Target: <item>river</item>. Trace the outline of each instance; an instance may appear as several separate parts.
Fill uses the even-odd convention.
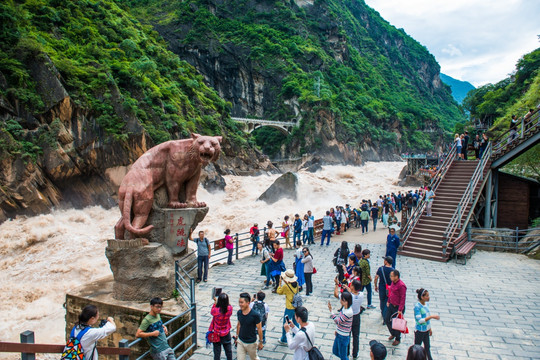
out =
[[[119,217],[118,207],[107,210],[97,206],[78,210],[57,210],[49,214],[31,217],[20,217],[0,225],[0,290],[1,294],[0,311],[2,318],[0,325],[0,341],[19,341],[19,333],[26,330],[35,330],[36,343],[63,343],[65,339],[65,311],[63,307],[66,291],[112,273],[105,255],[106,240],[114,236],[113,227]],[[269,220],[280,225],[284,215],[304,214],[311,209],[316,218],[320,218],[328,208],[348,203],[356,207],[362,199],[376,199],[380,194],[408,190],[397,185],[399,175],[406,162],[369,162],[362,166],[327,166],[315,173],[300,171],[298,175],[298,200],[283,199],[271,205],[256,200],[280,175],[242,176],[224,176],[227,184],[224,192],[210,193],[200,187],[198,198],[211,206],[208,215],[198,228],[205,230],[210,239],[222,238],[224,229],[229,228],[234,232],[245,231],[256,222],[262,227]]]

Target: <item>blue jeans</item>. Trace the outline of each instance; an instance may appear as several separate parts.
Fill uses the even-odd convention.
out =
[[[269,268],[270,261],[273,261],[271,260],[265,263],[266,269],[266,286],[270,286],[271,276]]]
[[[198,268],[197,271],[197,280],[207,280],[208,276],[209,261],[208,256],[198,256],[197,259]],[[203,269],[204,271],[204,277],[202,277],[203,273]]]
[[[308,229],[308,243],[310,244],[314,244],[314,229],[315,228],[311,227],[309,228]]]
[[[295,317],[295,310],[293,309],[288,309],[286,308],[284,312],[283,320],[282,324],[286,323],[285,322],[285,315],[287,315],[292,322],[293,322],[295,326],[299,328],[299,324],[296,322]],[[280,341],[286,343],[287,343],[287,340],[285,331],[283,327],[282,328],[282,335]]]
[[[337,356],[340,360],[348,360],[347,351],[350,339],[350,337],[349,336],[345,336],[338,334],[334,335],[336,336],[334,341],[332,350],[332,354]]]
[[[227,264],[230,265],[234,262],[232,260],[233,256],[233,252],[234,248],[232,249],[227,249],[228,251],[228,257]]]
[[[386,285],[384,282],[380,282],[380,283],[382,286],[383,287],[379,287],[379,291],[380,307],[382,317],[385,319],[386,315],[387,304],[388,298],[386,294]]]
[[[368,230],[368,224],[369,220],[361,220],[362,229],[362,233],[366,232],[367,234]]]
[[[377,218],[373,218],[373,231],[376,231],[377,220],[378,220]]]
[[[337,233],[340,233],[341,231],[341,220],[336,220],[336,229]]]
[[[253,242],[252,253],[253,254],[254,252],[257,256],[258,254],[258,249],[257,245],[259,242],[260,241],[259,236],[256,236]]]
[[[293,243],[294,248],[297,248],[297,241],[300,241],[301,239],[301,234],[302,234],[301,232],[297,232],[295,231],[293,236],[293,240],[294,244]]]
[[[308,231],[303,231],[302,236],[302,241],[303,245],[305,245],[309,242],[309,238]]]
[[[383,214],[382,217],[382,221],[385,227],[388,225],[388,219],[389,215],[387,214]]]
[[[324,240],[326,236],[327,238],[327,245],[329,245],[331,236],[331,230],[324,230],[323,228],[322,233],[321,242],[321,246],[324,245]]]
[[[367,292],[367,300],[368,306],[372,304],[372,290],[371,281],[369,284],[365,285],[364,286]]]

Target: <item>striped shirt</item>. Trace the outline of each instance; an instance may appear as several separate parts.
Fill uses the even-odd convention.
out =
[[[353,313],[352,306],[346,309],[344,308],[337,314],[332,313],[330,316],[333,319],[337,326],[337,333],[343,336],[349,336],[351,331],[353,318]]]
[[[423,305],[419,302],[415,305],[414,310],[414,312],[416,324],[416,330],[421,332],[425,332],[431,329],[430,322],[430,320],[425,321],[426,317],[430,316],[430,312],[428,304]]]

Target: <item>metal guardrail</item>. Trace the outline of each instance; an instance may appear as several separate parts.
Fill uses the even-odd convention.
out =
[[[473,199],[473,195],[478,183],[484,179],[484,171],[491,157],[492,142],[489,142],[468,184],[466,189],[463,194],[457,207],[452,216],[444,233],[443,240],[443,254],[446,254],[447,247],[453,243],[455,239],[462,235],[465,229],[461,223],[463,213],[468,205],[472,203]],[[459,231],[458,236],[455,236],[458,229]]]
[[[494,145],[493,144],[492,156],[496,157],[500,155],[504,154],[506,149],[514,144],[514,142],[519,141],[518,138],[523,139],[531,133],[535,133],[540,127],[540,110],[537,109],[528,119],[522,117],[514,133],[512,130],[508,130],[503,133],[492,141]]]
[[[496,250],[509,251],[517,253],[527,253],[540,246],[540,234],[531,234],[532,232],[536,232],[540,233],[540,228],[520,229],[517,227],[514,229],[490,228],[471,228],[467,235],[468,235],[468,241],[475,241],[478,248],[491,249]],[[488,238],[493,237],[499,238],[502,240],[493,240]],[[534,241],[526,241],[531,238]]]
[[[35,337],[33,331],[26,330],[20,334],[21,343],[0,342],[0,353],[21,353],[21,360],[35,360],[36,358],[35,354],[62,354],[66,344],[35,344],[34,341]],[[97,350],[100,355],[119,355],[121,359],[124,358],[128,358],[132,350],[121,347],[97,347]]]
[[[454,143],[451,148],[442,164],[439,169],[431,180],[430,185],[433,191],[435,192],[445,176],[457,154],[457,143]],[[407,241],[412,231],[419,220],[426,206],[426,202],[422,199],[417,205],[408,218],[407,222],[403,228],[402,237],[403,241],[400,248],[403,248]]]

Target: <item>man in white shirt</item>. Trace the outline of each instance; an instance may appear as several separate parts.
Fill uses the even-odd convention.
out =
[[[309,244],[315,244],[314,239],[314,217],[312,214],[311,210],[308,210],[308,232]]]
[[[426,216],[432,216],[432,212],[431,209],[433,204],[433,200],[436,196],[432,190],[432,186],[428,186],[428,191],[426,194]]]
[[[297,307],[295,310],[295,318],[300,326],[300,329],[296,327],[292,321],[292,319],[284,324],[284,328],[286,332],[287,342],[288,348],[294,351],[293,360],[308,360],[309,358],[308,351],[312,349],[315,335],[315,328],[313,323],[308,323],[308,310],[304,307]]]

